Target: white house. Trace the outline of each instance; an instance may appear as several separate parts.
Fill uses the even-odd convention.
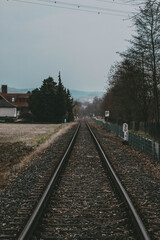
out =
[[[17,116],[17,107],[8,101],[0,94],[0,117],[1,119],[12,118],[16,118]]]

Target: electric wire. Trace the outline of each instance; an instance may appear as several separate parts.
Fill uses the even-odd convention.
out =
[[[103,0],[96,0],[97,2],[110,3],[116,5],[116,4],[119,5],[131,6],[134,4],[125,3],[113,1]]]
[[[31,1],[21,0],[10,0],[16,2],[30,4],[38,5],[50,7],[54,7],[64,9],[75,10],[83,12],[87,12],[94,13],[102,14],[114,16],[126,17],[127,15],[128,14],[133,12],[131,12],[124,11],[118,10],[105,8],[101,7],[103,8],[93,6],[85,5],[79,5],[72,3],[68,3],[60,1],[42,0]],[[63,6],[61,6],[57,5],[59,4]],[[118,14],[121,13],[123,14]]]
[[[70,3],[61,1],[57,1],[47,0],[48,1],[44,0],[36,0],[39,1],[44,2],[48,2],[50,3],[63,5],[75,7],[82,8],[86,8],[96,10],[108,11],[122,13],[128,14],[129,13],[128,11],[118,10],[107,8],[103,7],[99,7],[88,5],[84,5],[78,4],[78,5],[74,3]]]

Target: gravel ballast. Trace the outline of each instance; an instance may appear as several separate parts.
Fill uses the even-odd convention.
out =
[[[160,163],[147,157],[146,155],[139,153],[129,146],[123,145],[122,140],[107,132],[96,124],[91,121],[90,122],[95,131],[96,135],[101,143],[105,152],[110,160],[124,185],[144,222],[151,236],[151,239],[160,239],[160,172]],[[25,202],[32,193],[37,185],[45,175],[48,170],[55,167],[67,144],[76,126],[74,126],[57,139],[52,144],[37,155],[33,156],[32,161],[20,170],[14,173],[14,176],[10,176],[6,186],[0,193],[0,236],[4,235],[3,234],[13,221],[16,216],[19,209]],[[7,240],[7,238],[3,239]]]
[[[17,171],[11,179],[7,183],[6,187],[0,192],[0,227],[1,225],[0,233],[0,237],[5,233],[6,229],[10,228],[10,224],[13,223],[14,219],[17,215],[17,213],[21,207],[34,191],[37,185],[46,174],[49,168],[52,172],[58,162],[60,158],[63,154],[75,129],[76,125],[73,125],[67,132],[57,138],[52,144],[37,155],[34,156],[34,158],[30,159],[30,164],[26,166],[21,170]],[[8,239],[3,238],[6,240]]]
[[[160,239],[160,163],[155,160],[149,158],[144,154],[137,152],[133,148],[129,146],[123,145],[123,140],[106,131],[106,130],[91,121],[94,130],[106,154],[113,165],[120,178],[122,182],[129,194],[134,204],[138,210],[152,238],[157,240]]]

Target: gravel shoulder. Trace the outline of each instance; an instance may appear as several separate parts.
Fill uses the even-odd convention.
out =
[[[115,169],[124,186],[128,192],[133,202],[141,216],[148,230],[151,235],[152,239],[160,239],[160,200],[160,163],[155,160],[151,159],[144,154],[138,152],[129,146],[123,145],[122,140],[110,133],[103,129],[95,123],[91,122],[93,127],[100,142],[104,150]]]

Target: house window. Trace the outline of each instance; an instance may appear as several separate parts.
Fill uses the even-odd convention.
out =
[[[12,102],[16,101],[15,100],[14,96],[13,98],[12,96]]]

